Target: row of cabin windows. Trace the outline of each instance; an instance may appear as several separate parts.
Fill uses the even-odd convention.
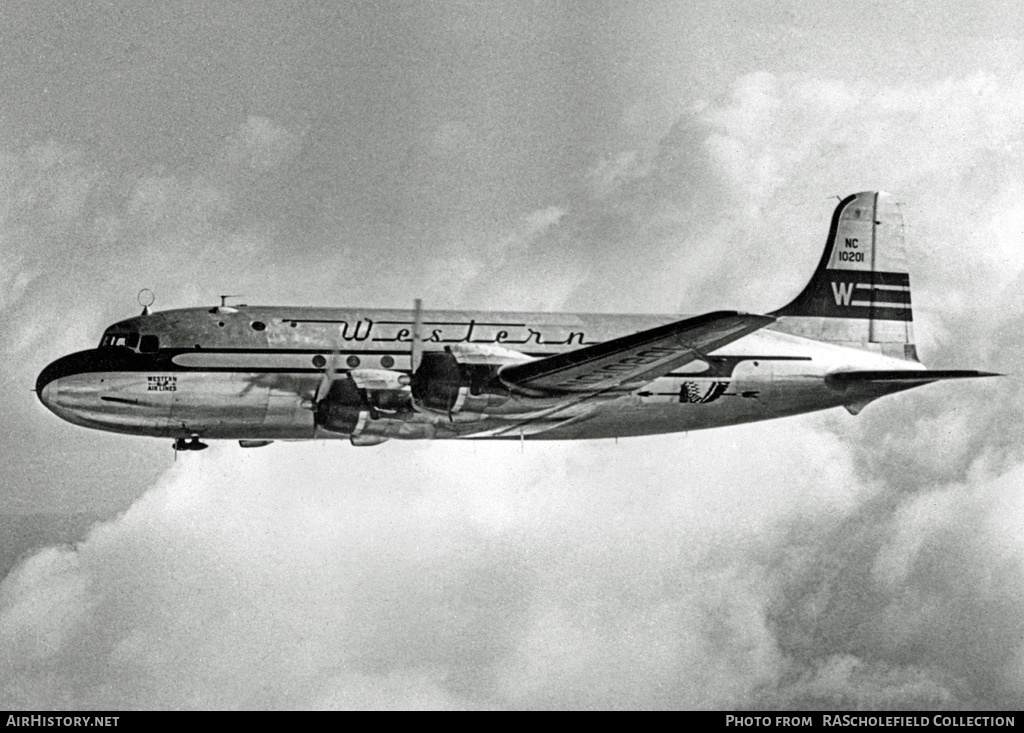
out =
[[[159,347],[159,338],[155,335],[141,335],[137,332],[132,332],[128,333],[115,333],[105,334],[99,347],[122,346],[133,349],[137,349],[142,353],[154,353],[158,351]]]

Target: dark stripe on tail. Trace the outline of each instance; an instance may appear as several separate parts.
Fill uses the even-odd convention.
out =
[[[777,317],[788,316],[811,316],[832,318],[877,319],[911,321],[912,317],[909,275],[905,273],[823,269],[818,271],[799,296],[787,305],[771,314]]]

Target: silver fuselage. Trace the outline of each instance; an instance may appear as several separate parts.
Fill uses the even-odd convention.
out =
[[[236,308],[182,309],[142,315],[110,326],[99,348],[63,357],[42,371],[36,386],[40,398],[49,409],[67,421],[90,428],[147,436],[256,440],[300,440],[349,437],[317,426],[309,406],[327,369],[340,375],[354,368],[411,372],[412,311],[240,306]],[[502,430],[508,416],[473,413],[447,416],[421,412],[379,424],[376,434],[389,438],[476,438],[589,439],[689,431],[768,419],[867,401],[892,390],[854,395],[825,379],[831,373],[855,369],[898,370],[921,369],[919,364],[862,349],[824,343],[768,328],[751,334],[628,393],[586,403],[560,415],[558,424],[540,422],[514,435]],[[684,319],[681,315],[632,315],[446,311],[423,312],[424,350],[441,350],[453,344],[492,344],[541,358]]]

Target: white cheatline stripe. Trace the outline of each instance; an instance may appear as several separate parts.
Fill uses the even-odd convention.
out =
[[[212,351],[194,351],[177,354],[171,358],[175,365],[196,368],[227,368],[242,371],[249,369],[289,369],[302,370],[321,369],[313,360],[318,356],[331,360],[331,351],[325,348],[320,354],[308,353],[280,353],[268,352],[246,353],[228,353]],[[365,368],[386,368],[379,362],[389,355],[378,356],[359,353],[342,352],[336,356],[340,364],[344,364],[347,357],[355,355],[361,360],[361,366]],[[396,355],[392,356],[392,368],[399,370],[408,368],[409,356]]]
[[[857,306],[868,307],[873,306],[877,308],[906,309],[910,309],[912,304],[906,303],[872,302],[868,301],[851,301],[851,306]]]
[[[910,286],[898,285],[871,284],[861,283],[855,284],[855,288],[862,289],[870,289],[887,291],[910,292]]]

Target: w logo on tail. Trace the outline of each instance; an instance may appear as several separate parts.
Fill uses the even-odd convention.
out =
[[[854,282],[838,282],[832,281],[831,285],[836,305],[850,306],[854,287]]]

